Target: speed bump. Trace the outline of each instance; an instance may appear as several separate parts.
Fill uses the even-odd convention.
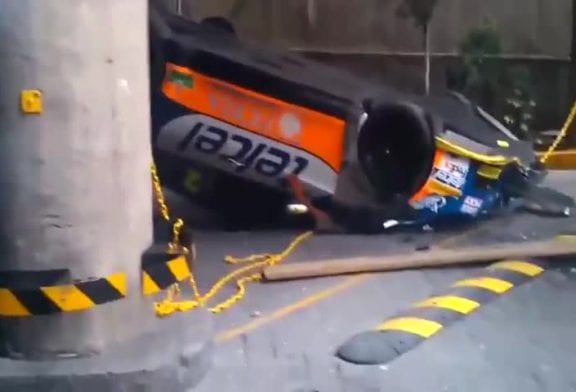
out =
[[[371,365],[388,363],[406,352],[411,350],[427,339],[431,338],[453,323],[464,318],[478,309],[514,288],[545,272],[545,263],[540,260],[505,260],[490,266],[477,275],[456,281],[449,289],[442,293],[423,300],[416,303],[408,309],[381,323],[372,330],[358,334],[347,341],[337,350],[336,355],[347,362]]]

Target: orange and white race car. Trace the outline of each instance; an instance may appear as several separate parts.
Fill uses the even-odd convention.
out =
[[[232,27],[225,23],[196,23],[173,15],[152,1],[150,15],[153,145],[155,157],[161,176],[166,186],[246,222],[255,216],[277,219],[278,206],[288,203],[294,198],[294,183],[286,180],[295,178],[306,196],[308,210],[319,210],[350,230],[378,232],[399,222],[422,223],[441,217],[479,217],[517,197],[528,197],[545,204],[551,195],[534,186],[544,174],[530,143],[519,140],[500,123],[460,94],[424,97],[407,95],[296,55],[243,42],[234,35]],[[555,193],[552,207],[564,211],[573,202]]]

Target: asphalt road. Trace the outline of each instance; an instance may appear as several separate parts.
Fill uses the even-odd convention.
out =
[[[353,335],[371,328],[397,312],[448,287],[455,281],[475,273],[479,268],[447,269],[326,278],[302,281],[250,285],[243,300],[221,314],[215,315],[216,345],[213,369],[196,390],[200,392],[250,392],[423,391],[501,392],[518,391],[576,391],[576,327],[576,285],[573,265],[566,263],[561,271],[557,265],[533,280],[515,288],[391,362],[380,366],[360,366],[347,363],[333,356],[337,347]],[[523,214],[514,214],[455,231],[373,236],[316,236],[305,242],[288,257],[287,262],[336,257],[388,254],[413,250],[424,245],[451,247],[466,245],[545,238],[576,229],[576,218],[544,218]],[[230,269],[221,261],[226,254],[238,256],[281,250],[296,233],[281,232],[231,233],[206,232],[196,234],[199,256],[195,271],[205,292],[213,281]],[[551,186],[576,196],[576,178],[573,173],[557,173],[548,180]],[[235,290],[227,286],[218,298],[223,298]]]

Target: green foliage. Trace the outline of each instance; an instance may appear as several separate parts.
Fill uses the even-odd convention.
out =
[[[499,35],[497,31],[491,23],[485,23],[484,25],[470,30],[460,45],[460,53],[462,61],[450,70],[449,80],[451,84],[450,88],[461,92],[479,101],[484,105],[491,106],[494,102],[494,95],[496,94],[497,86],[502,77],[501,70],[494,58],[502,53],[501,44]]]
[[[483,63],[486,56],[496,56],[502,53],[501,41],[498,32],[493,23],[487,21],[484,25],[471,29],[460,45],[460,51],[466,62],[472,65],[477,66]]]
[[[515,67],[507,70],[498,58],[502,53],[502,43],[498,32],[492,23],[488,22],[481,26],[470,30],[460,45],[461,62],[448,70],[448,87],[464,94],[499,118],[519,137],[525,139],[532,139],[532,127],[535,104],[532,76],[526,67]]]
[[[507,89],[509,92],[504,103],[504,110],[503,121],[517,136],[525,140],[532,140],[534,135],[532,128],[536,104],[534,99],[535,93],[533,90],[533,82],[529,70],[525,67],[520,66],[512,69],[510,72],[510,85]]]

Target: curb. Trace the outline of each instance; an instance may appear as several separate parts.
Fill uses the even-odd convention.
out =
[[[202,309],[191,312],[178,314],[166,319],[157,319],[156,332],[145,334],[133,341],[121,343],[109,347],[99,354],[90,357],[39,361],[0,359],[0,391],[21,392],[46,392],[50,391],[67,392],[155,392],[159,391],[182,392],[189,391],[201,381],[211,365],[213,353],[213,344],[211,338],[213,328],[210,314]]]

